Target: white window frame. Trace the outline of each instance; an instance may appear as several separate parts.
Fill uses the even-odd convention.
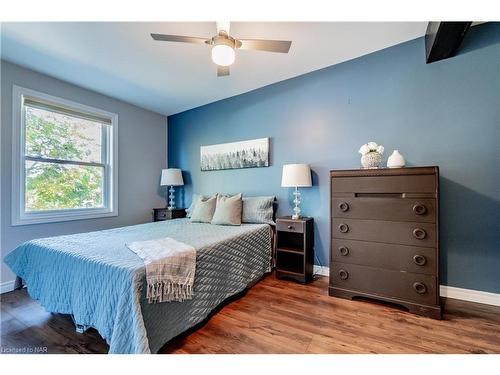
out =
[[[13,85],[13,94],[12,98],[13,106],[12,118],[13,122],[12,145],[12,226],[56,222],[118,216],[118,115],[113,113],[23,87]],[[104,207],[96,208],[69,209],[25,212],[25,191],[26,187],[25,180],[25,128],[24,101],[25,97],[48,103],[66,109],[84,114],[107,118],[112,122],[108,129],[104,171]]]

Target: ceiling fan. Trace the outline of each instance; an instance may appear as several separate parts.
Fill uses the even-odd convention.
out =
[[[206,44],[212,47],[211,52],[212,61],[217,65],[217,76],[229,76],[229,68],[234,62],[236,49],[254,50],[283,53],[288,53],[291,45],[291,41],[272,40],[246,39],[236,39],[229,34],[230,22],[217,22],[217,35],[209,38],[184,36],[152,33],[151,35],[154,40],[158,41],[179,42],[201,44]]]

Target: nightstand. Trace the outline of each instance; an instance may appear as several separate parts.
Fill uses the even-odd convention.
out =
[[[171,210],[167,208],[154,208],[153,211],[153,221],[161,221],[175,219],[180,218],[184,218],[186,215],[186,211],[182,208],[178,208]]]
[[[276,278],[290,278],[298,281],[302,283],[306,283],[311,281],[313,277],[314,249],[314,233],[313,218],[308,217],[304,217],[294,220],[289,216],[277,218],[276,222],[277,226],[276,243]]]

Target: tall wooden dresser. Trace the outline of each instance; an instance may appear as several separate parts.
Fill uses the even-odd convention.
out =
[[[329,295],[343,298],[364,297],[377,299],[401,305],[414,313],[440,319],[441,313],[439,294],[439,167],[411,167],[392,169],[331,170],[331,255]]]

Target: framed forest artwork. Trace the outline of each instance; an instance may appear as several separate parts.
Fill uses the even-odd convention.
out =
[[[269,138],[258,139],[212,145],[200,147],[200,165],[202,171],[233,169],[261,167],[269,167]]]

